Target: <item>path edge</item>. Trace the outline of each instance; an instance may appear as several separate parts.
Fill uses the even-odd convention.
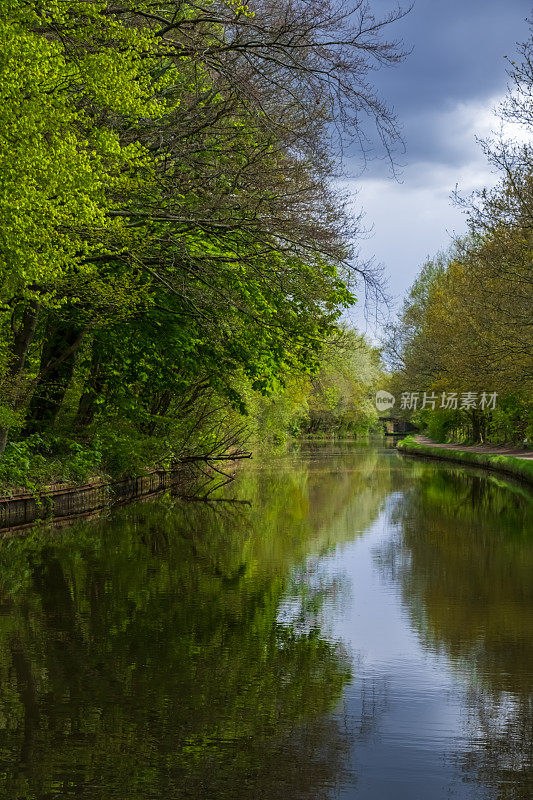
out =
[[[409,436],[397,442],[396,447],[400,452],[410,455],[419,456],[473,466],[508,475],[533,486],[533,461],[518,458],[511,456],[496,455],[462,450],[459,447],[455,449],[442,448],[417,442]]]

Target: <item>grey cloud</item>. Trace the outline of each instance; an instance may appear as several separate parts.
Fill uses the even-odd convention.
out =
[[[399,181],[392,180],[386,159],[370,161],[362,174],[360,157],[354,150],[347,161],[347,171],[358,178],[346,184],[354,196],[354,210],[366,210],[365,225],[374,227],[373,237],[361,242],[362,257],[373,256],[385,265],[393,294],[398,297],[406,291],[426,257],[449,245],[453,232],[460,234],[466,230],[465,218],[451,202],[450,195],[456,183],[467,192],[491,183],[494,179],[475,140],[476,135],[486,136],[489,131],[491,105],[505,93],[507,81],[505,56],[514,57],[517,43],[528,37],[527,17],[531,17],[531,0],[417,0],[409,16],[389,29],[390,38],[402,38],[407,48],[415,48],[405,62],[394,68],[376,71],[373,77],[382,98],[395,109],[402,127],[406,151],[397,158],[405,167],[399,171]],[[395,6],[391,0],[369,0],[378,14]],[[370,137],[373,129],[369,124],[367,132]]]
[[[453,140],[433,124],[439,116],[460,102],[480,101],[487,104],[490,98],[504,93],[507,81],[505,55],[512,57],[516,51],[516,42],[526,39],[528,31],[526,18],[531,15],[531,0],[422,0],[416,0],[411,12],[388,30],[389,37],[402,39],[407,49],[414,49],[403,63],[391,69],[381,69],[372,76],[383,99],[395,109],[402,128],[406,151],[403,161],[421,160],[436,156],[449,163],[458,163]],[[374,0],[371,4],[378,14],[395,6],[390,0]],[[379,173],[382,169],[377,162],[376,168]]]

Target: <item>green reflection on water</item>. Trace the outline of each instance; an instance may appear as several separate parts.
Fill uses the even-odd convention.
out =
[[[304,448],[304,453],[243,470],[231,492],[246,503],[185,503],[166,498],[113,511],[109,518],[59,531],[39,531],[0,542],[0,798],[7,798],[193,798],[326,798],[335,782],[357,781],[345,773],[350,735],[332,712],[354,672],[342,645],[320,634],[322,603],[334,587],[323,586],[315,593],[293,577],[297,566],[363,534],[376,519],[391,493],[402,493],[397,522],[405,532],[391,557],[415,624],[429,647],[446,648],[452,659],[464,658],[494,693],[506,689],[524,697],[529,626],[525,604],[532,599],[526,579],[532,565],[524,556],[530,519],[523,496],[483,478],[462,477],[458,471],[403,460],[393,453],[341,445]],[[279,609],[286,595],[301,592],[298,618],[291,624],[279,620]],[[445,612],[451,601],[458,614]]]
[[[533,504],[480,476],[443,471],[422,474],[398,509],[402,541],[396,541],[399,554],[404,555],[401,579],[405,599],[427,643],[439,647],[444,646],[454,661],[463,658],[475,665],[481,679],[497,690],[523,691],[529,688],[530,670],[533,659]]]
[[[528,490],[477,474],[462,474],[460,470],[435,470],[428,467],[418,478],[395,514],[400,533],[390,545],[388,553],[380,553],[381,561],[401,584],[403,599],[426,648],[444,652],[457,670],[465,673],[470,713],[468,735],[471,743],[456,756],[465,772],[473,773],[479,782],[493,791],[491,798],[523,800],[533,797],[533,503],[527,498]]]
[[[241,475],[239,494],[251,504],[187,504],[161,500],[114,511],[109,520],[80,524],[61,532],[40,532],[2,542],[0,550],[0,718],[1,798],[75,796],[83,786],[84,796],[102,798],[278,796],[319,797],[323,787],[335,777],[345,746],[334,722],[323,713],[335,707],[352,672],[341,645],[321,638],[312,618],[319,612],[316,603],[306,605],[306,632],[277,622],[277,610],[294,566],[310,552],[322,552],[353,531],[342,514],[355,494],[361,497],[364,525],[375,517],[389,481],[386,472],[369,488],[367,479],[375,470],[377,454],[369,451],[350,473],[328,476],[300,462],[267,474],[260,472]],[[302,728],[302,722],[314,719],[316,724]]]

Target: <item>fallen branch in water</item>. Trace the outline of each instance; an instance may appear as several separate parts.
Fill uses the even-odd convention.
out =
[[[215,456],[209,455],[211,454],[185,456],[177,460],[179,464],[202,461],[206,462],[217,461],[231,461],[248,458],[251,458],[252,452],[244,452],[229,454],[222,454]]]

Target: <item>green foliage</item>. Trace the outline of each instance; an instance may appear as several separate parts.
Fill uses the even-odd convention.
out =
[[[262,396],[249,391],[245,392],[245,401],[248,412],[247,425],[251,442],[282,443],[289,437],[351,437],[368,434],[377,424],[378,417],[374,403],[375,390],[383,377],[379,352],[354,330],[342,326],[325,342],[322,350],[317,356],[317,363],[309,374],[300,375],[291,373],[282,376],[283,383],[278,383],[270,395]]]
[[[344,327],[325,349],[320,372],[312,380],[312,390],[309,402],[309,411],[308,418],[302,422],[302,430],[309,434],[320,433],[328,433],[338,435],[351,435],[366,434],[378,424],[378,415],[374,402],[375,393],[383,376],[379,352],[355,331]]]
[[[34,450],[42,445],[42,437],[35,435],[19,442],[13,441],[8,444],[0,462],[0,479],[3,483],[13,486],[32,487],[34,483],[38,482],[43,469],[47,467],[47,460],[43,454]]]
[[[390,362],[395,372],[393,379],[396,394],[402,391],[495,392],[499,395],[496,408],[463,411],[451,416],[440,411],[416,414],[415,418],[428,429],[433,438],[518,443],[531,436],[533,374],[531,312],[533,305],[532,261],[533,151],[529,136],[533,120],[532,85],[533,35],[521,47],[522,63],[512,63],[510,74],[513,84],[498,111],[503,123],[512,122],[523,126],[523,141],[502,138],[481,143],[489,161],[500,173],[500,180],[492,189],[484,189],[462,204],[468,209],[470,233],[451,248],[425,264],[406,299],[398,323],[390,327],[388,346]]]
[[[429,437],[437,442],[447,442],[452,432],[456,430],[461,424],[461,413],[454,411],[427,410],[419,413],[418,418],[423,429],[427,431]]]
[[[510,229],[505,238],[507,264],[503,267],[502,234],[466,239],[435,264],[428,261],[405,303],[398,324],[389,331],[389,351],[394,352],[391,392],[399,396],[403,391],[434,392],[439,398],[443,392],[456,392],[460,400],[461,392],[497,392],[497,401],[495,409],[478,409],[474,415],[471,411],[433,409],[418,410],[412,418],[435,440],[444,441],[450,438],[461,441],[521,442],[528,437],[533,409],[530,392],[532,385],[530,352],[533,344],[528,320],[533,297],[525,279],[531,268],[512,248],[518,231]]]
[[[278,15],[228,2],[202,4],[78,2],[71,0],[20,3],[0,0],[0,77],[3,93],[0,126],[5,145],[0,156],[0,212],[3,218],[0,269],[0,453],[11,438],[2,479],[13,485],[43,475],[40,460],[44,453],[66,480],[94,469],[125,475],[187,455],[236,448],[246,424],[238,415],[258,416],[255,429],[270,428],[278,438],[305,428],[310,414],[328,409],[330,429],[365,430],[374,420],[369,398],[378,359],[355,334],[345,359],[332,349],[342,311],[352,303],[351,227],[341,199],[332,188],[335,161],[328,148],[331,113],[315,103],[326,72],[309,50],[297,48],[303,25],[299,7],[290,8],[280,37]],[[395,49],[374,39],[347,36],[345,17],[332,7],[319,14],[304,35],[319,43],[327,31],[337,37],[322,57],[346,75],[342,102],[360,116],[360,77],[381,47],[385,61],[395,61]],[[368,106],[393,131],[392,118],[373,96]],[[282,79],[268,56],[274,42]],[[261,39],[259,51],[248,36]],[[19,450],[28,436],[28,450]]]
[[[118,133],[100,120],[97,107],[104,103],[108,113],[133,117],[161,112],[153,100],[153,83],[146,63],[136,53],[146,37],[141,33],[119,27],[101,13],[104,3],[45,5],[40,10],[4,0],[1,5],[0,39],[1,43],[0,74],[3,96],[0,114],[0,127],[5,144],[0,157],[0,211],[3,221],[1,276],[3,298],[36,296],[40,302],[62,305],[65,280],[73,280],[70,270],[76,270],[76,280],[89,281],[97,276],[88,256],[105,252],[107,238],[119,238],[122,224],[107,215],[113,193],[131,190],[139,183],[135,175],[148,156],[138,143],[121,143]],[[64,35],[75,35],[74,53],[69,53],[65,43],[42,34],[52,19],[63,26]],[[99,48],[87,48],[87,44],[98,36]],[[76,6],[84,13],[75,23]]]
[[[41,489],[45,485],[63,481],[83,482],[105,469],[98,441],[89,446],[59,435],[50,435],[32,434],[22,440],[9,442],[0,461],[0,483],[10,490],[21,488],[33,490]],[[130,462],[126,462],[121,466],[130,466]]]

